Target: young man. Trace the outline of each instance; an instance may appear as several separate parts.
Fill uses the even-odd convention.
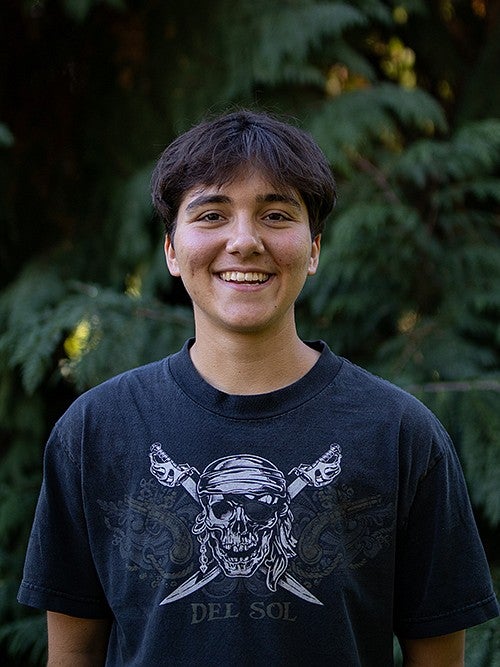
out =
[[[169,271],[183,280],[194,307],[195,335],[178,354],[115,378],[81,396],[55,426],[46,450],[44,479],[18,600],[48,611],[49,665],[165,665],[386,667],[393,664],[393,635],[399,636],[407,666],[450,667],[463,664],[464,629],[497,615],[498,609],[455,452],[445,431],[433,415],[413,397],[332,353],[324,342],[304,343],[297,335],[293,307],[307,277],[317,271],[322,227],[336,200],[335,184],[325,158],[310,136],[267,115],[240,111],[201,124],[175,140],[160,158],[153,177],[153,203],[166,225],[165,253]]]

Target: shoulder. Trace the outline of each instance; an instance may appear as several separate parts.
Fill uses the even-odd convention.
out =
[[[335,383],[341,387],[344,395],[348,397],[350,408],[363,416],[365,422],[378,424],[386,430],[397,434],[401,459],[404,462],[408,457],[419,460],[427,466],[430,466],[439,459],[450,454],[454,455],[454,449],[449,435],[438,417],[418,398],[404,389],[385,379],[378,376],[346,359],[342,359],[342,366]]]
[[[378,410],[382,409],[395,411],[394,416],[403,415],[410,420],[414,417],[418,421],[429,419],[433,421],[435,417],[428,407],[415,396],[403,388],[367,370],[344,358],[341,358],[342,365],[336,381],[341,385],[343,390],[349,393],[362,404],[367,404]]]
[[[114,399],[127,393],[136,392],[140,390],[150,391],[156,388],[167,379],[168,357],[124,372],[112,377],[88,390],[79,396],[72,405],[75,407]]]
[[[110,427],[122,417],[125,424],[136,411],[147,410],[150,405],[152,410],[156,404],[167,400],[171,382],[168,370],[168,357],[158,361],[126,371],[105,381],[86,391],[79,396],[75,400],[58,420],[54,427],[53,433],[64,439],[65,434],[78,432],[83,429],[88,433],[99,425],[106,424]]]
[[[89,455],[105,452],[119,443],[123,446],[132,446],[134,438],[146,427],[157,424],[165,413],[164,406],[173,405],[172,394],[175,389],[168,370],[168,358],[129,370],[111,378],[81,394],[58,419],[51,432],[47,444],[46,453],[62,457],[64,452],[73,462],[80,463],[85,452]]]
[[[356,414],[367,423],[376,423],[400,427],[404,431],[410,429],[438,431],[442,432],[443,428],[436,416],[420,399],[403,388],[344,357],[337,355],[321,340],[322,350],[323,365],[328,371],[328,398],[334,400],[335,404],[346,417]]]

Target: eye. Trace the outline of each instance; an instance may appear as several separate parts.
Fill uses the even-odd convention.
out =
[[[263,524],[269,521],[274,516],[275,516],[282,506],[282,501],[277,497],[270,494],[267,494],[259,497],[252,497],[248,495],[243,496],[238,499],[238,504],[242,506],[247,516],[254,522]]]
[[[275,504],[270,505],[257,500],[248,500],[242,503],[246,514],[253,521],[257,523],[265,523],[276,514],[277,508]]]
[[[276,211],[272,211],[265,214],[264,217],[267,220],[279,222],[282,221],[286,221],[290,220],[290,216],[282,212]]]
[[[217,519],[226,519],[230,517],[234,510],[234,506],[226,500],[222,500],[211,504],[211,508],[213,513]]]
[[[222,220],[222,215],[216,212],[210,211],[212,212],[209,212],[205,213],[198,217],[198,220],[210,222],[217,222],[221,220]]]
[[[285,210],[270,210],[263,212],[261,219],[263,223],[273,227],[281,228],[282,227],[287,227],[295,222],[299,220],[296,213],[295,214],[289,211]]]

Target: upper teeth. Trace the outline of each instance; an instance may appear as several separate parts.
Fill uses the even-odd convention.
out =
[[[251,272],[235,272],[237,271],[229,272],[220,273],[220,277],[225,281],[242,282],[263,282],[267,280],[270,275],[265,273]]]

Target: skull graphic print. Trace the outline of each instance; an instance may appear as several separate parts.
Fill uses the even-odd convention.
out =
[[[270,461],[254,456],[240,456],[220,459],[209,465],[201,475],[198,484],[198,496],[203,509],[198,516],[193,532],[198,535],[201,545],[202,560],[208,546],[225,574],[231,577],[248,577],[254,574],[260,565],[265,561],[270,564],[267,584],[274,591],[277,585],[272,570],[285,570],[289,558],[295,555],[293,548],[295,541],[291,534],[292,514],[289,508],[285,477]]]
[[[202,473],[186,464],[176,464],[164,451],[159,443],[154,443],[150,451],[151,472],[162,485],[170,487],[181,485],[202,506],[192,530],[200,542],[200,571],[179,587],[162,604],[188,595],[222,573],[228,577],[250,577],[260,570],[265,571],[267,588],[272,591],[279,585],[312,602],[322,604],[286,572],[289,559],[294,557],[296,541],[292,534],[293,516],[289,502],[306,486],[322,487],[330,483],[340,472],[341,451],[339,445],[332,445],[313,465],[302,464],[290,471],[291,481],[288,485],[285,476],[272,462],[258,456],[243,454],[218,459],[209,464]]]

